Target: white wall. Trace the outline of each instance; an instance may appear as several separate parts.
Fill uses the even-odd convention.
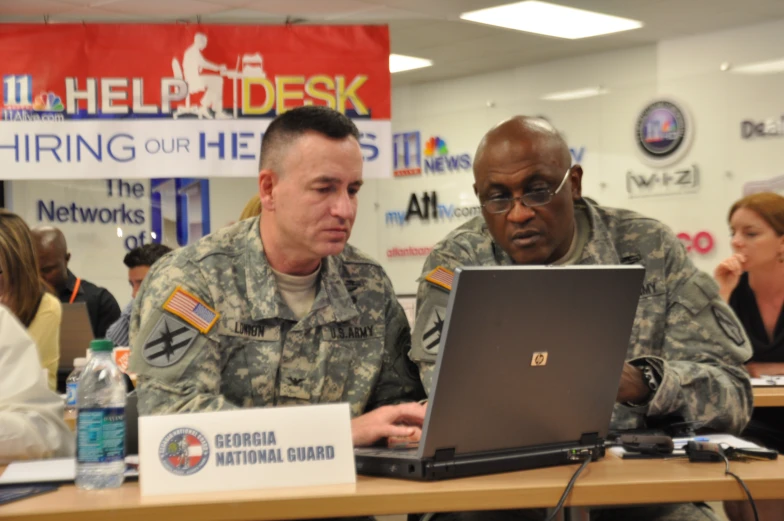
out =
[[[677,232],[709,231],[716,239],[716,248],[706,255],[692,254],[696,264],[709,272],[729,252],[726,213],[731,203],[742,195],[744,183],[784,175],[779,165],[784,156],[784,136],[742,140],[739,127],[743,119],[780,118],[784,108],[779,96],[784,88],[784,75],[746,76],[719,71],[722,62],[736,64],[784,57],[784,20],[756,26],[662,42],[656,45],[581,57],[466,78],[397,88],[392,92],[393,132],[420,131],[423,142],[435,135],[447,142],[450,155],[472,154],[480,138],[494,124],[514,114],[545,115],[564,133],[571,147],[584,150],[584,193],[605,205],[630,208],[662,220]],[[387,258],[390,248],[430,247],[466,218],[430,220],[411,219],[404,225],[386,223],[386,212],[406,211],[412,193],[437,192],[440,205],[476,206],[470,168],[456,172],[367,181],[360,194],[360,209],[351,242],[378,259],[388,271],[398,293],[414,293],[424,256]],[[702,184],[696,193],[632,199],[627,192],[626,175],[628,171],[648,175],[658,170],[644,164],[635,144],[635,123],[644,104],[659,96],[675,97],[690,111],[696,133],[689,153],[675,167],[698,165]],[[122,259],[125,250],[114,225],[61,224],[73,253],[72,267],[77,274],[110,288],[122,305],[130,295]],[[12,206],[34,225],[38,223],[35,200],[56,198],[59,202],[116,207],[120,201],[107,198],[105,181],[75,182],[11,182]],[[212,230],[235,219],[256,187],[255,179],[214,179],[210,180]],[[539,100],[544,93],[603,85],[609,94],[581,100],[556,102]],[[149,212],[149,200],[124,200],[123,203]],[[150,226],[129,226],[127,232],[136,233]]]
[[[741,120],[779,118],[784,111],[780,96],[784,82],[784,74],[753,76],[722,72],[719,65],[727,61],[734,65],[784,57],[784,20],[761,25],[662,42],[656,45],[557,61],[513,70],[436,83],[401,87],[393,92],[393,132],[421,129],[422,136],[439,135],[450,145],[450,151],[473,150],[481,137],[494,123],[515,114],[544,115],[564,133],[571,148],[585,147],[583,193],[596,199],[603,205],[630,208],[663,221],[677,233],[709,232],[715,239],[715,248],[707,254],[691,253],[696,266],[710,272],[721,259],[730,254],[726,217],[729,206],[743,195],[743,184],[784,175],[779,165],[784,157],[784,137],[741,139]],[[640,158],[635,141],[635,123],[642,108],[654,98],[674,97],[690,112],[696,133],[688,154],[665,172],[697,164],[702,184],[696,193],[640,198],[631,198],[626,187],[627,171],[649,175],[662,169],[651,168]],[[424,176],[384,180],[382,208],[400,207],[412,191],[438,190],[440,199],[472,199],[472,175],[468,173]],[[401,234],[399,227],[383,225],[383,215],[375,216],[388,245],[431,245],[462,221],[437,224],[412,221]],[[414,292],[422,258],[386,259],[384,246],[376,254],[388,270],[399,293]],[[610,92],[606,95],[574,101],[540,101],[542,94],[602,85]]]

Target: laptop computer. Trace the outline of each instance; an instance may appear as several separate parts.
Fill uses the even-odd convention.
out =
[[[645,272],[642,266],[512,266],[508,267],[468,267],[456,269],[448,302],[433,379],[433,385],[419,447],[405,450],[372,447],[355,449],[357,473],[423,480],[432,480],[543,467],[602,457]]]
[[[90,344],[94,337],[86,305],[83,301],[75,303],[62,303],[62,316],[60,328],[60,367],[73,369],[73,359],[80,357],[85,357]]]
[[[92,329],[86,305],[83,301],[75,303],[63,303],[60,330],[60,359],[58,371],[58,380],[57,387],[59,392],[65,392],[65,382],[73,367],[73,359],[80,357],[85,357],[90,343],[93,339]]]

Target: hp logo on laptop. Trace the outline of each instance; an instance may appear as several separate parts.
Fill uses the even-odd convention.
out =
[[[548,356],[548,352],[534,352],[532,356],[531,365],[532,367],[536,367],[545,366],[547,362]]]

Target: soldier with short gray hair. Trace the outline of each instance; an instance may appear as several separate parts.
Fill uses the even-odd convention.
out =
[[[390,281],[379,264],[347,243],[357,211],[357,194],[361,186],[363,161],[357,128],[351,120],[330,108],[312,106],[293,109],[274,119],[263,137],[259,178],[261,218],[245,220],[218,231],[161,259],[151,269],[137,294],[132,317],[130,370],[138,374],[138,409],[142,415],[228,410],[240,408],[345,402],[350,404],[354,445],[368,445],[387,437],[419,437],[425,407],[416,402],[425,396],[414,364],[406,357],[410,347],[410,328]]]

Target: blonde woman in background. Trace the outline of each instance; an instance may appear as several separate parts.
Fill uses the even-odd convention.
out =
[[[0,209],[0,302],[8,307],[24,326],[37,347],[41,366],[47,370],[49,388],[55,391],[57,383],[57,372],[60,355],[60,339],[61,307],[59,300],[47,291],[47,287],[40,277],[38,263],[28,226],[19,216],[5,209]]]
[[[745,366],[752,377],[784,375],[784,197],[774,193],[758,193],[742,198],[731,207],[729,217],[733,255],[719,264],[714,273],[722,298],[734,309],[753,346],[753,357]],[[780,452],[784,452],[784,407],[755,407],[751,420],[742,435]],[[784,520],[784,501],[757,501],[760,521]],[[744,502],[725,502],[725,510],[731,521],[754,520],[750,506]]]
[[[246,204],[239,217],[240,221],[253,217],[258,217],[261,212],[261,202],[259,198],[258,194],[255,194]]]

